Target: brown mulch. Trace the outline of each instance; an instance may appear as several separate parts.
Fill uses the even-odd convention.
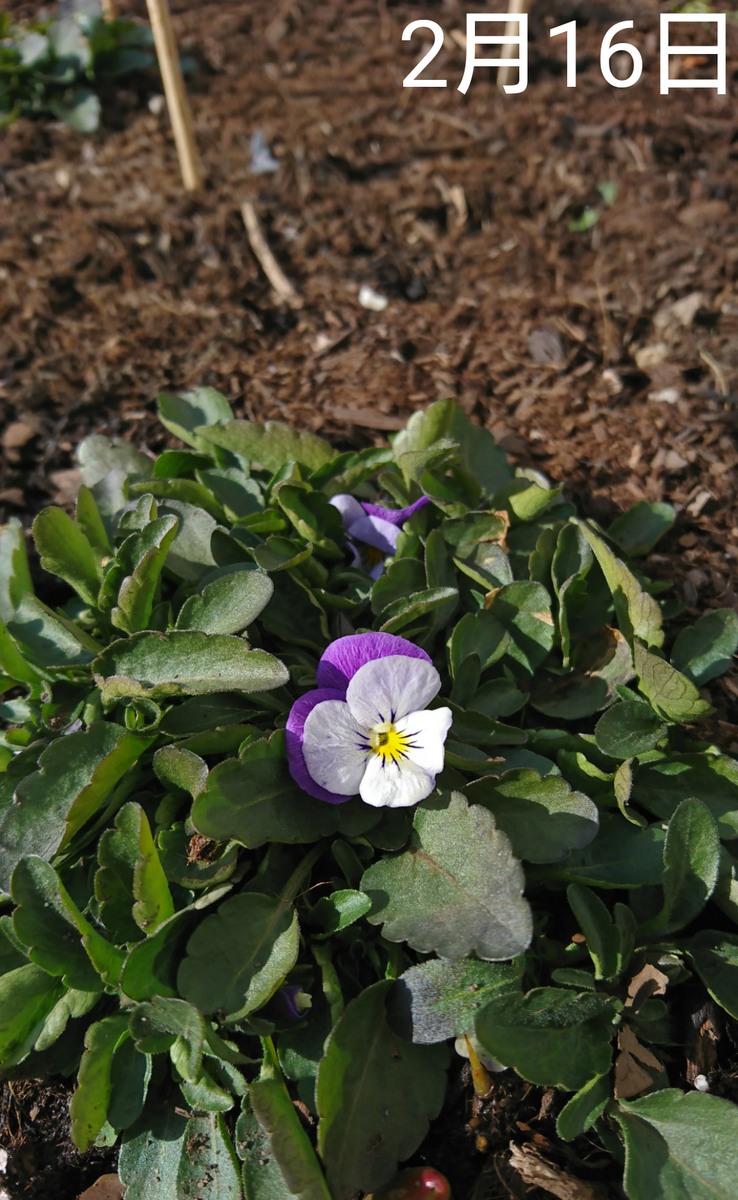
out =
[[[125,437],[157,451],[172,441],[153,418],[156,391],[210,385],[224,392],[240,417],[281,419],[320,433],[345,448],[380,442],[418,408],[449,394],[498,438],[513,459],[563,481],[581,510],[604,524],[638,500],[669,500],[679,512],[677,525],[644,566],[651,575],[672,578],[689,622],[711,607],[738,607],[738,283],[738,115],[735,105],[738,24],[729,23],[729,96],[685,89],[659,95],[658,13],[656,0],[539,0],[532,6],[530,83],[526,94],[503,97],[482,67],[465,97],[457,89],[465,63],[459,35],[476,3],[375,0],[173,0],[174,21],[181,48],[199,63],[188,83],[208,185],[200,201],[183,196],[167,113],[157,106],[158,79],[140,75],[105,94],[105,128],[86,139],[47,119],[19,121],[0,135],[0,522],[18,514],[26,526],[48,502],[69,504],[78,484],[73,448],[91,430]],[[644,54],[644,76],[633,89],[614,89],[599,74],[599,44],[610,25],[628,18],[638,27],[622,35]],[[273,252],[303,299],[299,309],[278,304],[250,248],[240,213],[243,200],[253,201]],[[404,25],[427,15],[442,24],[447,40],[431,70],[449,81],[446,89],[402,89],[402,79],[421,56],[424,34],[402,43]],[[738,751],[738,673],[710,684],[715,739]],[[549,40],[548,28],[578,19],[578,87],[565,87],[564,39]],[[259,128],[281,164],[275,174],[250,174],[250,137]],[[357,303],[363,283],[389,298],[384,312],[369,312]],[[489,1185],[489,1195],[524,1194],[509,1174]],[[571,229],[586,207],[599,209],[599,221],[586,232]],[[120,0],[120,12],[144,18],[145,0]],[[35,12],[37,4],[5,4],[17,16]],[[597,188],[607,183],[618,189],[610,207]],[[682,62],[681,71],[706,74],[710,66]]]

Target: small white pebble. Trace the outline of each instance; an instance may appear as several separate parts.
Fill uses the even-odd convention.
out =
[[[694,1083],[694,1087],[698,1092],[705,1093],[710,1090],[710,1085],[707,1077],[703,1073],[696,1076]]]
[[[377,312],[383,311],[387,306],[389,302],[387,297],[377,292],[368,285],[361,285],[358,296],[359,304],[366,309]]]
[[[148,102],[148,107],[151,113],[156,116],[160,115],[163,111],[165,106],[165,97],[159,93],[151,97]]]
[[[70,187],[71,181],[71,174],[66,168],[62,167],[56,170],[54,178],[58,186],[66,191]]]
[[[677,403],[680,398],[680,391],[676,388],[672,387],[649,393],[648,400],[672,404]]]

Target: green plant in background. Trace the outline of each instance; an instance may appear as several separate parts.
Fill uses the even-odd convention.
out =
[[[155,57],[147,48],[153,42],[149,28],[124,19],[106,20],[101,16],[79,11],[67,16],[15,23],[7,13],[0,13],[0,127],[10,123],[22,114],[49,112],[78,132],[91,133],[98,127],[101,109],[94,85],[152,65]]]
[[[382,1188],[416,1149],[443,1104],[450,1040],[464,1036],[527,1081],[557,1089],[558,1133],[565,1140],[587,1133],[622,1163],[629,1200],[737,1196],[738,1108],[727,1100],[679,1087],[683,1057],[677,1017],[688,980],[738,1019],[738,763],[693,728],[711,710],[699,688],[728,668],[738,645],[736,613],[712,610],[670,643],[667,624],[679,608],[637,565],[675,520],[669,505],[639,503],[605,531],[585,519],[536,470],[512,470],[490,434],[471,425],[451,400],[415,414],[389,448],[337,454],[324,440],[281,424],[235,420],[223,396],[203,390],[159,397],[161,420],[188,447],[151,456],[121,441],[92,435],[77,450],[83,479],[74,519],[55,507],[38,515],[32,532],[43,567],[68,584],[69,600],[55,611],[34,595],[18,521],[0,533],[0,713],[7,726],[0,749],[0,1060],[5,1077],[76,1076],[72,1135],[78,1147],[118,1144],[127,1200],[173,1200],[195,1188],[203,1200],[285,1200],[291,1194],[338,1200]],[[304,792],[289,769],[285,739],[292,705],[320,685],[320,661],[339,638],[366,631],[396,634],[429,656],[442,684],[434,706],[453,714],[443,767],[428,798],[410,808],[374,808],[357,796],[336,805]],[[400,529],[394,554],[377,580],[353,563],[334,496],[405,508],[427,497]],[[313,1140],[297,1118],[296,1096],[316,1120]]]

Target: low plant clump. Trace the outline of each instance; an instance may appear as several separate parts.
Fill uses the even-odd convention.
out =
[[[389,447],[337,454],[327,442],[279,423],[236,420],[220,393],[204,390],[159,398],[162,423],[188,447],[152,455],[96,434],[78,446],[83,481],[73,518],[54,506],[37,516],[32,533],[43,569],[61,580],[69,598],[54,610],[34,594],[19,521],[0,532],[0,659],[6,728],[0,743],[0,1063],[5,1077],[77,1076],[70,1112],[75,1146],[120,1144],[119,1169],[128,1200],[348,1198],[386,1187],[418,1147],[443,1104],[451,1052],[470,1057],[475,1090],[484,1096],[501,1067],[555,1091],[558,1137],[567,1142],[585,1135],[611,1157],[629,1200],[737,1196],[738,1107],[711,1092],[711,1078],[686,1079],[680,1016],[691,988],[738,1019],[738,763],[698,730],[712,710],[699,689],[728,668],[738,645],[737,614],[713,610],[672,638],[667,628],[680,607],[636,565],[675,520],[669,505],[639,503],[603,532],[536,471],[511,468],[490,434],[472,425],[452,400],[415,414]]]
[[[14,23],[9,13],[0,13],[0,129],[23,115],[50,113],[79,133],[92,133],[99,127],[101,103],[96,89],[100,84],[152,66],[155,60],[149,48],[152,42],[151,29],[123,18],[109,19],[85,11],[85,4],[79,4],[80,10],[69,15]]]

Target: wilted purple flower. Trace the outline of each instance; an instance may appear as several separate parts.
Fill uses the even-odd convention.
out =
[[[329,502],[339,510],[349,543],[354,553],[354,566],[363,566],[375,580],[382,573],[385,558],[394,555],[400,531],[404,522],[420,508],[429,503],[428,497],[423,497],[404,509],[390,509],[360,501],[350,494],[337,494]]]
[[[290,772],[298,784],[310,794],[329,803],[342,803],[358,793],[370,806],[407,807],[428,797],[444,764],[444,743],[453,718],[450,708],[426,709],[440,689],[441,679],[426,652],[401,637],[385,633],[368,633],[346,636],[331,644],[322,657],[317,672],[318,688],[294,702],[286,726],[286,746]]]
[[[275,992],[274,1000],[287,1018],[301,1020],[305,1015],[305,1011],[312,1006],[311,997],[297,985],[284,985]]]

